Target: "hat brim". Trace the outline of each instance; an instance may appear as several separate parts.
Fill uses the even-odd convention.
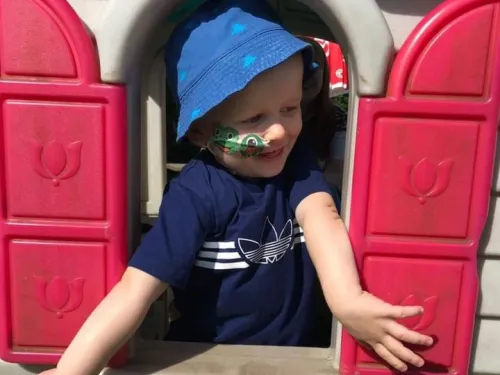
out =
[[[203,116],[230,96],[243,89],[259,74],[280,64],[298,52],[303,52],[304,68],[304,78],[306,79],[317,66],[312,62],[314,52],[311,45],[293,36],[287,31],[283,29],[273,29],[259,34],[225,55],[208,69],[202,77],[193,84],[180,99],[180,107],[179,120],[177,128],[177,142],[184,137],[192,123]]]

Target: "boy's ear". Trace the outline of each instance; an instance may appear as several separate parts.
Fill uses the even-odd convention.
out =
[[[187,138],[189,142],[198,147],[206,147],[210,136],[209,132],[207,130],[209,129],[204,129],[201,127],[195,125],[191,127],[187,133]]]

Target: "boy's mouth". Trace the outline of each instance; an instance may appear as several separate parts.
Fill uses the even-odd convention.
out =
[[[272,159],[281,156],[284,150],[284,147],[282,147],[276,150],[265,152],[260,155],[261,158],[270,159]]]

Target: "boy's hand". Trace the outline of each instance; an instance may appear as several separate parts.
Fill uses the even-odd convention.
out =
[[[400,324],[396,320],[418,315],[423,313],[423,308],[415,306],[393,306],[381,300],[367,292],[362,292],[345,306],[338,319],[351,335],[361,342],[363,346],[373,350],[390,365],[403,372],[408,369],[407,363],[419,367],[424,366],[424,360],[409,349],[405,347],[403,343],[426,346],[430,346],[434,343],[431,337],[412,331]]]
[[[48,370],[38,374],[39,375],[56,375],[57,373],[56,374],[57,369],[52,369]]]

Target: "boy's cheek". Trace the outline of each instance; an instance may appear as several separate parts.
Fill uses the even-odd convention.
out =
[[[294,127],[292,132],[290,132],[290,139],[291,137],[290,143],[295,144],[295,143],[299,136],[303,128],[302,121],[299,121],[295,127]],[[293,148],[293,145],[292,146]]]
[[[290,132],[292,136],[296,139],[299,135],[301,133],[303,126],[302,119],[300,116],[300,118],[293,127],[291,132]]]

